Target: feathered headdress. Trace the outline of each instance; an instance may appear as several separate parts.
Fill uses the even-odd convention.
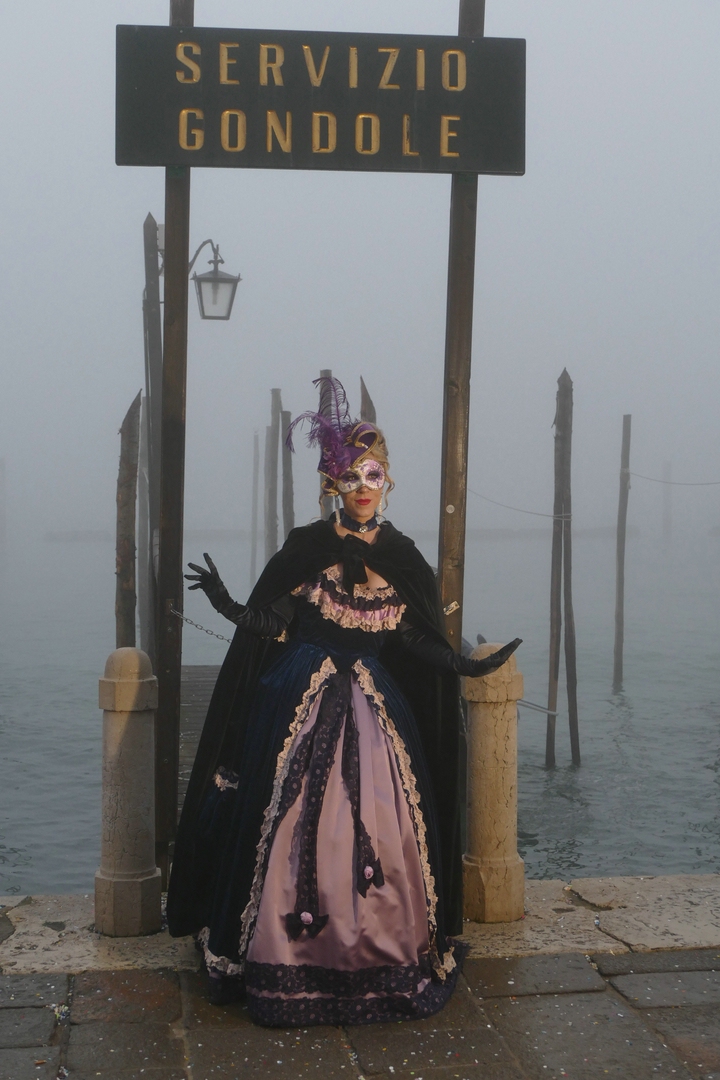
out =
[[[326,479],[323,486],[327,494],[338,494],[334,484],[345,472],[370,455],[379,438],[378,431],[372,424],[351,418],[345,390],[339,380],[324,375],[312,384],[319,388],[320,398],[320,408],[318,412],[308,411],[298,416],[288,428],[286,444],[290,450],[294,451],[292,434],[296,426],[306,421],[310,424],[307,440],[309,446],[319,446],[321,453],[318,470]]]

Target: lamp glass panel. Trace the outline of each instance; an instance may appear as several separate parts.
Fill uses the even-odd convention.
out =
[[[228,281],[206,280],[199,282],[202,295],[203,317],[225,318],[229,317],[236,285],[235,280]]]

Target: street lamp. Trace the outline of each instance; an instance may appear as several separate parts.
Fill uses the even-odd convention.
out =
[[[237,287],[241,279],[240,275],[235,276],[220,270],[219,265],[224,263],[219,251],[219,247],[209,238],[199,246],[188,268],[188,273],[191,271],[201,250],[208,244],[212,247],[213,257],[208,262],[212,266],[212,270],[199,275],[195,273],[191,276],[195,285],[201,319],[229,321]]]

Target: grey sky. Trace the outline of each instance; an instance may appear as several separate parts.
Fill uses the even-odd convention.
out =
[[[712,0],[487,0],[486,33],[528,40],[528,158],[525,178],[481,178],[469,484],[495,500],[550,511],[555,379],[566,364],[576,384],[575,497],[578,524],[608,524],[614,518],[622,413],[634,413],[633,468],[660,476],[663,460],[672,460],[676,479],[720,479],[718,431],[718,172],[720,168],[720,8]],[[437,522],[449,177],[196,170],[193,175],[191,243],[211,236],[220,243],[228,269],[244,275],[230,324],[203,324],[191,310],[188,415],[187,524],[237,527],[248,514],[252,431],[267,422],[270,386],[282,387],[285,407],[296,413],[313,405],[310,383],[321,367],[333,367],[359,408],[358,377],[364,375],[390,443],[395,481],[391,518],[401,527]],[[3,259],[0,454],[7,459],[14,521],[31,530],[112,526],[119,422],[143,379],[141,324],[142,222],[148,210],[163,219],[163,170],[116,168],[113,155],[114,27],[117,22],[166,23],[166,1],[35,0],[4,11],[2,174],[0,184]],[[362,4],[312,0],[259,3],[196,0],[197,25],[452,33],[458,21],[456,0],[369,0]],[[703,529],[718,522],[713,488],[676,493],[685,519]],[[314,457],[306,449],[297,455],[299,520],[314,514]],[[469,524],[523,526],[535,522],[470,498]],[[660,520],[660,490],[636,482],[632,509],[651,527]]]

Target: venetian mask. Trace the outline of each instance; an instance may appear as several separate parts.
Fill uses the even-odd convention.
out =
[[[343,495],[355,491],[364,486],[372,490],[382,490],[386,478],[385,471],[382,465],[370,458],[347,470],[335,481],[337,488]]]

